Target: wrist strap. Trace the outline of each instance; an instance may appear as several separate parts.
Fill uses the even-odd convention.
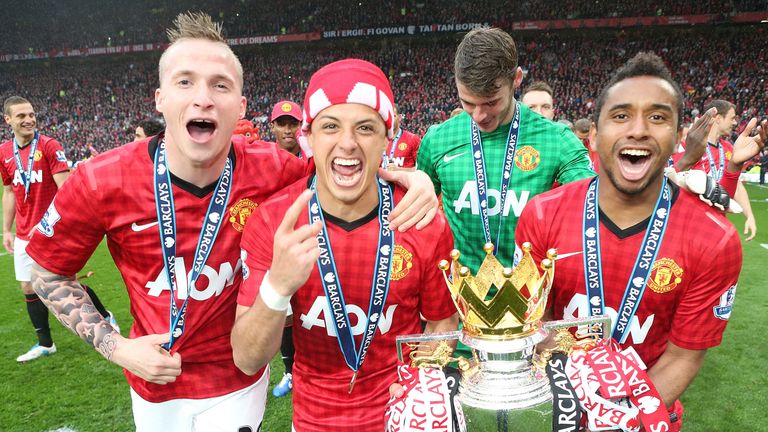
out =
[[[291,296],[283,296],[276,291],[268,281],[269,271],[267,271],[264,276],[259,289],[259,294],[264,304],[270,309],[281,312],[287,310],[290,304]]]

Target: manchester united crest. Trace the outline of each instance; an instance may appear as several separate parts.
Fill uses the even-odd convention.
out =
[[[661,294],[669,292],[676,288],[682,281],[683,269],[673,260],[669,258],[662,258],[654,262],[649,279],[647,284],[650,289],[655,292]]]
[[[398,144],[398,149],[401,151],[403,151],[407,149],[407,143],[402,142]]]
[[[732,152],[730,151],[726,151],[725,154],[725,158],[728,162],[732,157]]]
[[[41,160],[43,155],[41,151],[40,150],[36,150],[34,156],[34,161],[36,161],[36,162]]]
[[[229,212],[230,216],[229,220],[234,228],[237,232],[242,232],[247,220],[256,208],[257,204],[249,199],[245,198],[240,200],[229,208]]]
[[[401,245],[395,245],[390,276],[392,281],[397,281],[407,276],[413,265],[412,260],[413,256],[411,252],[410,252]]]
[[[523,146],[516,151],[515,159],[515,163],[517,167],[523,171],[531,171],[537,167],[540,162],[540,152],[532,147],[530,146]]]

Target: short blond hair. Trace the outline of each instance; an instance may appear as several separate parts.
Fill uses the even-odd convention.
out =
[[[159,63],[159,78],[161,83],[165,67],[166,55],[174,45],[181,41],[191,39],[200,39],[223,44],[233,56],[238,74],[239,83],[242,90],[243,84],[243,71],[241,63],[238,58],[227,44],[226,40],[223,35],[223,25],[219,22],[214,22],[210,15],[202,12],[192,12],[188,11],[178,14],[173,22],[174,27],[166,29],[166,33],[169,40],[170,44],[162,54]]]

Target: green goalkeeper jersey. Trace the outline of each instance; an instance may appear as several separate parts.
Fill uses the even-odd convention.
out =
[[[577,137],[563,124],[553,123],[521,104],[517,104],[521,111],[518,139],[509,187],[503,209],[501,209],[500,188],[510,123],[500,125],[494,132],[480,134],[485,164],[489,222],[492,242],[496,243],[497,257],[503,265],[513,267],[515,248],[514,234],[518,219],[524,207],[533,196],[551,189],[555,181],[562,184],[594,176],[587,150]],[[454,245],[461,253],[460,262],[476,273],[485,255],[483,247],[485,243],[472,153],[470,116],[465,112],[430,128],[421,142],[417,158],[417,166],[431,177],[437,192],[442,193],[442,206],[454,236]],[[471,351],[459,342],[456,352],[459,356],[471,357]]]
[[[510,183],[503,209],[500,209],[500,187],[510,123],[501,125],[493,132],[481,134],[487,181],[488,210],[491,239],[497,249],[497,257],[504,266],[512,266],[515,248],[514,234],[518,218],[527,202],[536,195],[551,189],[555,181],[563,184],[595,175],[590,163],[587,150],[577,137],[564,125],[552,122],[532,111],[522,104],[517,104],[521,109],[519,133]],[[434,182],[435,190],[442,194],[442,205],[453,233],[455,246],[461,253],[461,262],[474,272],[478,269],[485,255],[483,248],[485,241],[472,154],[470,116],[465,112],[440,124],[430,127],[421,143],[417,159],[418,167],[429,175]]]

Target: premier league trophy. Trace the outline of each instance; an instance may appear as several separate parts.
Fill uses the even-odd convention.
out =
[[[553,431],[553,395],[545,369],[552,349],[542,359],[536,352],[536,345],[546,339],[550,326],[541,322],[554,275],[556,251],[551,248],[540,264],[542,273],[530,253],[531,245],[525,242],[522,248],[522,257],[514,269],[506,268],[493,256],[493,245],[485,244],[486,257],[475,276],[460,261],[460,252],[454,249],[451,254],[452,263],[444,259],[439,265],[444,274],[463,325],[463,330],[449,335],[411,335],[398,338],[398,344],[437,339],[453,336],[472,349],[472,359],[458,359],[458,365],[461,372],[457,400],[460,420],[459,429],[470,431]],[[580,343],[563,327],[602,325],[608,324],[608,319],[602,316],[583,320],[551,323],[552,330],[562,329],[555,340],[560,351],[567,354],[574,343]],[[411,360],[419,360],[420,353],[412,351]]]

